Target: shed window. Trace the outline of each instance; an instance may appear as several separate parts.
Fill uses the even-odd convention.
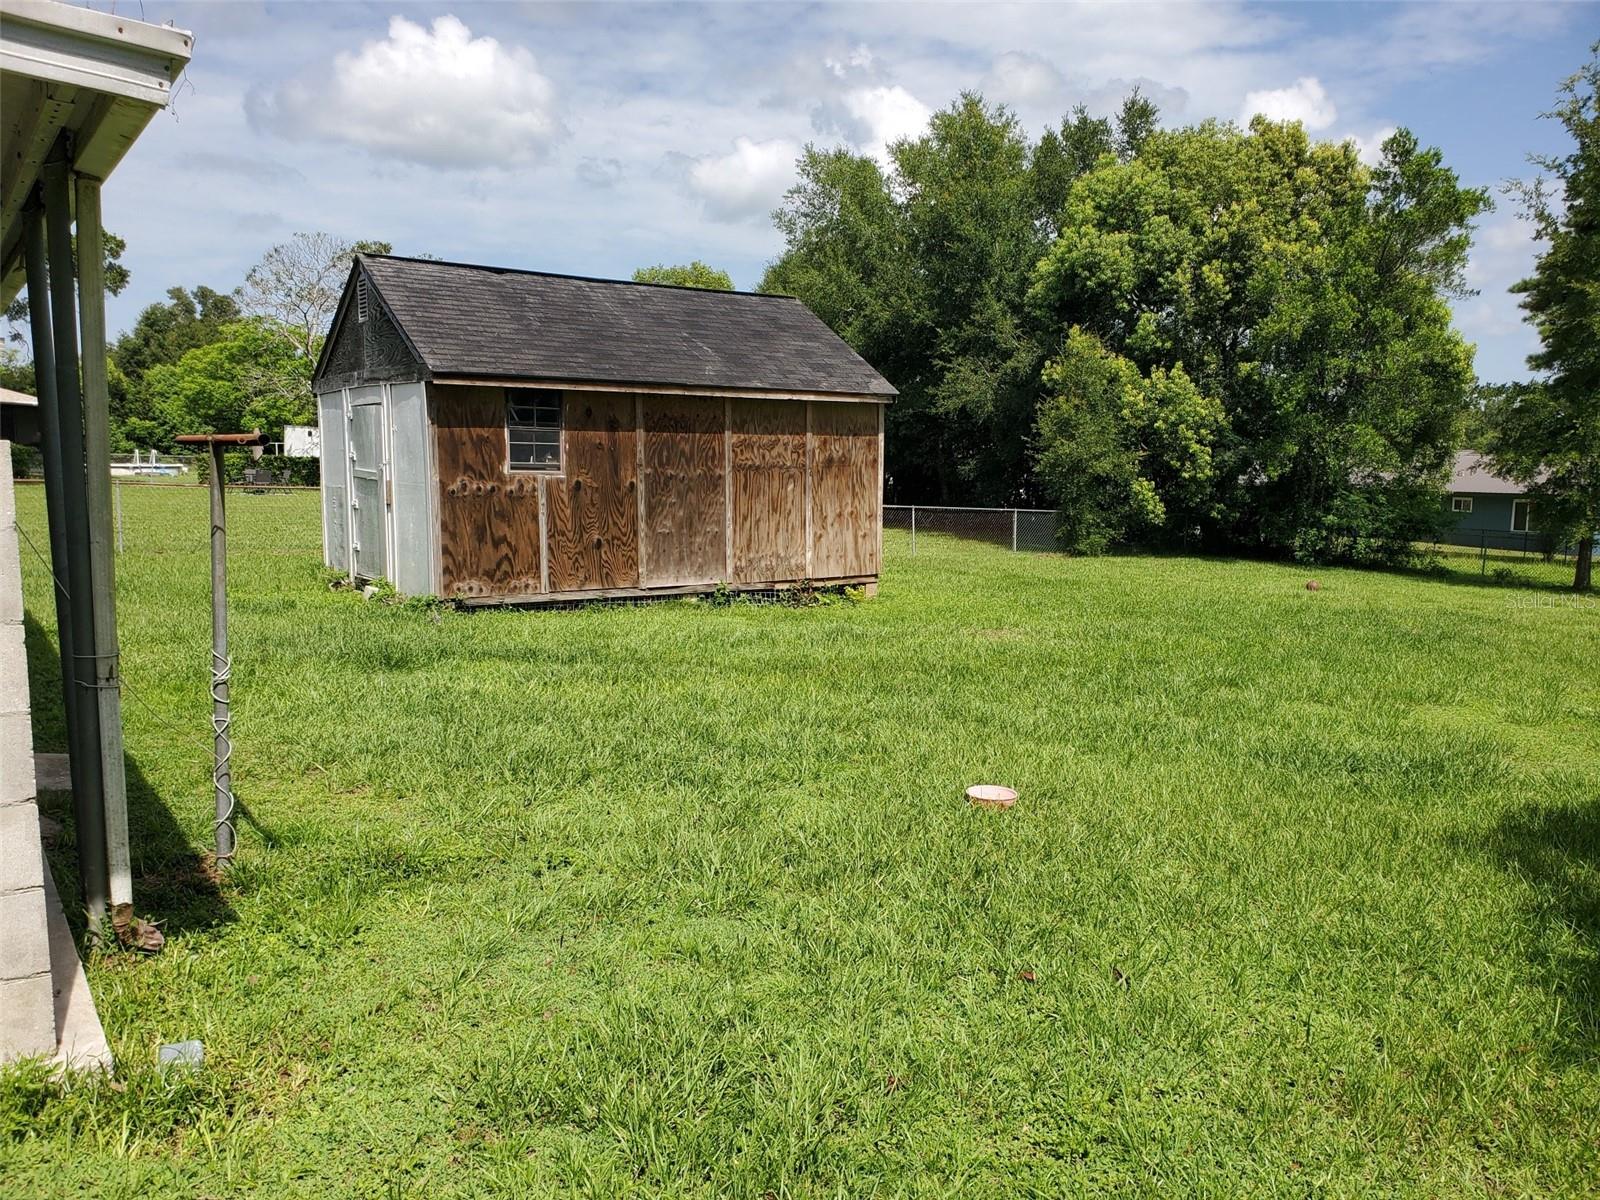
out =
[[[1473,510],[1473,498],[1469,496],[1458,496],[1452,496],[1452,511],[1458,513],[1471,513]]]
[[[562,392],[531,389],[507,389],[507,426],[509,446],[509,464],[512,470],[561,470]]]
[[[1531,532],[1531,501],[1524,499],[1515,499],[1512,504],[1511,530],[1515,532]]]

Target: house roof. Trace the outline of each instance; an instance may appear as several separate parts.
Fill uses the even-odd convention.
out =
[[[351,279],[364,270],[377,294],[432,378],[557,380],[892,397],[894,387],[797,299],[790,297],[645,284],[389,256],[360,255]]]
[[[1452,493],[1494,494],[1499,495],[1522,496],[1527,490],[1524,485],[1493,473],[1487,460],[1477,452],[1468,449],[1457,452],[1449,488]]]

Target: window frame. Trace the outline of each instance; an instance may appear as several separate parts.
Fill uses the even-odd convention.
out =
[[[560,475],[564,470],[566,453],[565,392],[559,389],[527,387],[503,389],[503,421],[506,437],[506,461],[508,474],[533,473]],[[514,428],[533,433],[535,441],[525,443],[536,450],[540,444],[538,436],[553,430],[555,458],[552,462],[516,462],[513,435]],[[534,421],[513,420],[513,406],[540,408],[555,407],[555,424],[540,424],[536,415]]]
[[[1468,495],[1452,495],[1452,512],[1459,514],[1469,514],[1473,512],[1473,497]]]
[[[1510,527],[1511,532],[1529,533],[1537,532],[1532,526],[1531,522],[1532,500],[1525,498],[1514,498],[1512,501]],[[1522,526],[1519,528],[1517,523],[1519,506],[1524,515]]]

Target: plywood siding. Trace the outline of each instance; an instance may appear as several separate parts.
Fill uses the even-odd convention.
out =
[[[549,478],[546,485],[549,583],[551,592],[632,587],[639,585],[636,419],[635,398],[631,395],[568,391],[565,395],[565,429],[562,473]]]
[[[503,393],[498,389],[430,385],[439,491],[441,589],[443,596],[477,598],[535,593],[541,589],[538,480],[525,473],[508,472]]]
[[[723,399],[645,395],[643,402],[644,442],[645,586],[659,586],[715,582],[727,576],[725,468],[725,403]]]
[[[805,577],[806,415],[804,402],[735,400],[732,405],[732,514],[734,578],[737,582],[796,581]]]
[[[811,578],[819,580],[878,574],[880,503],[878,407],[869,404],[811,403]]]

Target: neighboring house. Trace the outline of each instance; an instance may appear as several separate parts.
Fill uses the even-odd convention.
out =
[[[1447,496],[1443,500],[1448,519],[1446,540],[1455,544],[1521,549],[1542,549],[1537,514],[1522,485],[1493,473],[1486,459],[1476,451],[1464,450],[1457,453]]]
[[[389,256],[361,255],[354,264],[314,376],[321,430],[325,557],[329,566],[363,579],[387,578],[404,594],[437,594],[471,603],[525,603],[704,592],[725,584],[733,589],[771,590],[808,582],[876,586],[881,552],[884,409],[896,390],[796,298],[584,278]]]

